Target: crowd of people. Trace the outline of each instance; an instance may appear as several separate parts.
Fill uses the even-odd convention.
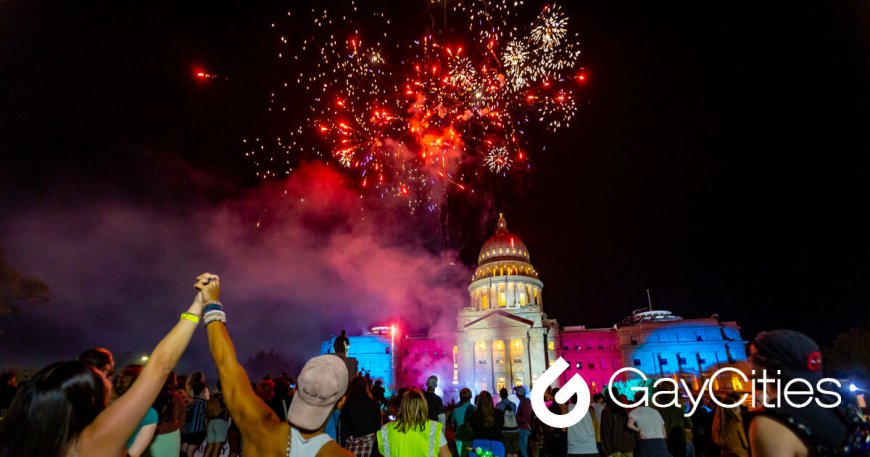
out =
[[[99,347],[85,351],[77,360],[54,363],[20,384],[13,373],[0,374],[0,457],[152,456],[157,457],[277,456],[298,457],[427,457],[563,457],[572,456],[661,457],[868,455],[868,423],[851,408],[779,407],[758,411],[718,407],[708,399],[688,418],[678,405],[662,408],[639,405],[627,409],[628,398],[595,393],[588,411],[578,423],[566,428],[551,427],[536,418],[525,387],[473,393],[469,388],[460,389],[457,401],[444,402],[438,394],[438,377],[430,376],[422,388],[402,388],[388,396],[382,382],[367,375],[350,378],[346,360],[349,343],[344,331],[335,344],[336,354],[317,356],[306,363],[295,380],[284,373],[252,382],[238,360],[225,323],[229,315],[219,301],[220,279],[207,273],[197,277],[195,301],[154,349],[146,365],[129,365],[117,372],[111,351]],[[822,376],[818,345],[795,331],[762,332],[749,346],[748,356],[753,367],[779,370],[784,381],[800,377],[811,381]],[[211,352],[220,379],[210,387],[203,371],[177,377],[173,370],[201,321],[205,324]],[[576,394],[564,405],[554,400],[559,389],[550,388],[544,398],[552,413],[565,414],[577,407]]]

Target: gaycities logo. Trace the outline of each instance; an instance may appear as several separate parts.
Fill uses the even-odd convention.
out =
[[[842,399],[837,390],[843,386],[835,378],[822,378],[813,385],[810,381],[800,378],[791,379],[784,383],[779,379],[780,369],[776,373],[776,377],[768,377],[768,370],[751,371],[753,379],[749,379],[744,372],[732,367],[721,368],[706,380],[695,396],[691,395],[691,390],[684,379],[660,378],[654,382],[651,389],[645,386],[629,387],[630,391],[642,393],[634,403],[622,403],[613,389],[617,378],[624,373],[635,373],[643,382],[648,380],[645,374],[636,368],[627,367],[618,370],[611,376],[607,389],[614,402],[625,408],[633,408],[650,405],[660,408],[680,406],[681,390],[687,393],[691,408],[683,415],[691,416],[702,402],[703,395],[709,394],[711,400],[722,408],[734,408],[750,399],[752,407],[763,406],[769,408],[780,407],[783,402],[794,408],[803,408],[814,402],[821,408],[834,408],[840,406]],[[561,356],[555,363],[540,376],[532,389],[530,401],[534,412],[540,420],[551,427],[564,428],[577,424],[587,414],[590,404],[590,396],[587,384],[579,374],[575,374],[556,394],[555,401],[564,405],[575,393],[578,397],[577,404],[573,410],[563,415],[550,412],[544,402],[544,393],[570,366]],[[751,393],[745,393],[734,403],[723,403],[715,396],[713,380],[726,373],[737,375],[745,382],[751,382]],[[761,393],[760,400],[756,397],[756,391]],[[837,387],[830,388],[829,384]]]

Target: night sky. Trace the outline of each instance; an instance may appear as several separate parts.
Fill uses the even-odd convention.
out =
[[[519,179],[489,180],[487,202],[451,197],[450,241],[414,216],[395,208],[381,212],[369,201],[366,221],[357,225],[359,198],[336,171],[307,161],[290,181],[261,185],[240,141],[266,132],[268,92],[281,80],[270,23],[301,7],[298,2],[61,2],[6,0],[0,2],[0,243],[13,267],[47,282],[54,302],[0,320],[0,366],[36,364],[71,356],[94,344],[131,356],[149,350],[192,296],[190,285],[201,269],[222,274],[230,316],[238,308],[235,332],[242,356],[273,347],[292,355],[312,355],[319,340],[343,326],[359,332],[371,321],[395,316],[435,327],[468,299],[464,289],[480,245],[493,230],[498,211],[505,211],[509,229],[524,240],[545,285],[545,311],[565,325],[609,326],[646,304],[645,290],[650,288],[654,306],[688,317],[719,316],[739,323],[747,340],[760,329],[800,329],[824,344],[839,331],[870,325],[870,182],[867,178],[870,147],[870,10],[859,1],[782,3],[563,1],[563,6],[579,36],[589,80],[582,88],[582,106],[571,126],[554,135],[533,131],[528,139],[532,168]],[[427,1],[387,4],[391,17],[406,20],[411,35],[426,18]],[[205,338],[197,338],[189,353],[189,367],[208,362]],[[192,75],[200,67],[231,80],[199,82]],[[265,207],[271,211],[265,231],[253,226]],[[431,303],[406,304],[409,294],[427,295]],[[284,188],[299,199],[291,203],[278,196]],[[312,329],[296,321],[316,322]]]

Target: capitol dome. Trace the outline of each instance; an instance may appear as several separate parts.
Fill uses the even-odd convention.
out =
[[[478,259],[478,265],[469,288],[471,299],[471,307],[476,310],[507,308],[522,309],[528,306],[541,306],[541,293],[543,284],[538,277],[538,273],[530,262],[529,252],[525,244],[515,235],[508,232],[505,217],[501,214],[498,221],[496,231],[482,246]]]
[[[484,243],[480,251],[478,259],[478,266],[472,280],[477,280],[491,276],[520,275],[538,278],[538,273],[531,264],[528,250],[526,246],[518,237],[507,230],[506,221],[501,213],[495,234]]]

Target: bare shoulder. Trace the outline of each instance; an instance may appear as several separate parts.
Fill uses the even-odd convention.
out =
[[[354,454],[338,445],[338,443],[334,441],[328,441],[318,452],[316,457],[354,457]]]
[[[246,444],[243,451],[243,456],[278,455],[285,455],[288,441],[289,427],[286,423],[276,423],[266,422],[261,427],[240,429],[243,442],[251,444]]]
[[[809,454],[806,446],[795,433],[785,425],[774,419],[762,415],[754,418],[751,422],[749,428],[749,434],[750,446],[753,451],[753,456],[786,456],[805,457]]]

